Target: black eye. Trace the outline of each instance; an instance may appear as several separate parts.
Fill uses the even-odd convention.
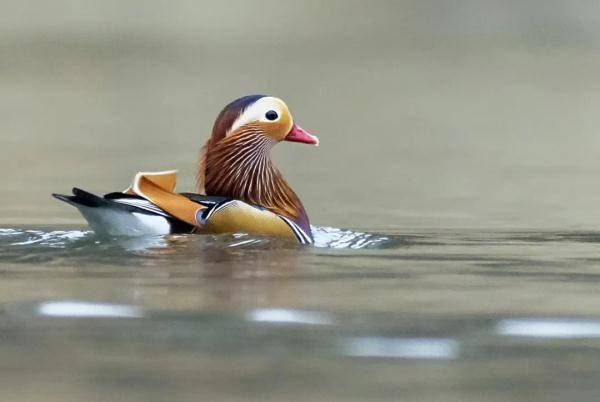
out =
[[[266,112],[265,116],[268,120],[273,121],[277,119],[278,117],[278,113],[273,110],[268,110],[270,111]]]

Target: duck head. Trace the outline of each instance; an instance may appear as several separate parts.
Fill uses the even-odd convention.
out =
[[[286,104],[279,98],[262,95],[250,95],[238,99],[225,106],[216,119],[211,135],[201,152],[198,179],[198,190],[207,194],[230,197],[263,207],[293,220],[310,231],[308,218],[300,200],[271,161],[270,152],[273,146],[282,141],[288,141],[316,145],[320,144],[318,138],[296,124]]]
[[[295,123],[287,105],[280,98],[262,95],[250,95],[238,99],[225,106],[215,121],[212,132],[211,140],[218,141],[228,136],[243,135],[253,131],[259,131],[265,136],[277,142],[288,141],[318,145],[319,141],[317,137],[307,132]]]

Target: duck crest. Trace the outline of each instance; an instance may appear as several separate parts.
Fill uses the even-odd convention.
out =
[[[287,183],[280,172],[274,165],[270,158],[270,150],[277,142],[267,136],[255,125],[250,124],[217,142],[212,144],[212,138],[208,141],[201,156],[199,176],[199,188],[202,184],[206,194],[224,196],[236,199],[265,208],[275,213],[291,219],[305,230],[310,230],[309,220],[301,202],[296,194]]]

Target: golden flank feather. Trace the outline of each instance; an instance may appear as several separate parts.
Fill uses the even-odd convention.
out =
[[[220,209],[215,213],[211,217],[203,226],[196,226],[193,233],[223,233],[242,232],[252,234],[282,237],[292,239],[296,238],[293,231],[290,228],[281,218],[269,211],[256,208],[240,201],[234,201],[228,207]]]

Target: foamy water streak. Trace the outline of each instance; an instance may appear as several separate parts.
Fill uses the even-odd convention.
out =
[[[358,232],[331,227],[327,227],[311,226],[313,234],[315,247],[324,248],[343,249],[347,248],[352,249],[375,248],[389,241],[389,237],[362,232]]]
[[[68,242],[80,239],[92,233],[91,231],[69,230],[24,230],[8,228],[0,228],[0,237],[14,237],[18,240],[9,244],[15,246],[32,245],[37,244],[52,247],[62,247]]]

